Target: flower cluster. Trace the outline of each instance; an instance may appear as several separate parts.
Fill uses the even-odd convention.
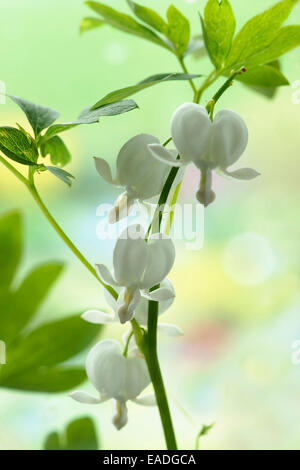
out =
[[[100,158],[95,158],[96,169],[104,180],[125,190],[118,198],[109,216],[109,222],[114,223],[127,216],[135,201],[145,202],[153,199],[158,200],[158,196],[162,191],[170,170],[170,166],[179,167],[193,163],[201,172],[201,182],[197,197],[199,201],[206,205],[215,198],[210,186],[210,175],[212,170],[217,169],[227,175],[243,179],[250,179],[258,174],[253,170],[245,169],[229,172],[228,168],[240,158],[248,144],[248,131],[244,120],[234,111],[226,109],[218,112],[213,121],[206,109],[194,103],[185,103],[176,110],[171,120],[171,134],[176,150],[170,150],[159,143],[159,139],[149,134],[140,134],[131,139],[121,148],[117,160],[117,170],[115,180],[107,162]],[[172,305],[175,295],[173,285],[167,277],[174,263],[175,257],[175,249],[171,238],[153,229],[150,236],[146,235],[140,224],[134,224],[127,227],[121,234],[115,245],[113,256],[113,273],[103,264],[96,265],[97,274],[104,285],[112,287],[112,291],[105,291],[105,298],[114,313],[109,313],[98,310],[90,310],[81,315],[85,321],[98,324],[108,324],[118,321],[123,324],[134,320],[138,326],[146,327],[148,323],[148,300],[158,302],[158,314],[160,315]],[[87,375],[100,396],[94,397],[84,392],[76,391],[71,394],[72,398],[81,403],[97,404],[110,399],[116,400],[116,414],[112,421],[118,430],[127,423],[127,413],[126,402],[130,400],[145,405],[155,405],[155,398],[151,395],[139,396],[150,383],[146,361],[141,351],[137,348],[133,330],[128,330],[124,336],[125,347],[123,352],[120,344],[112,340],[104,340],[95,345],[87,357],[86,366]],[[177,326],[159,323],[158,330],[174,337],[183,334]]]

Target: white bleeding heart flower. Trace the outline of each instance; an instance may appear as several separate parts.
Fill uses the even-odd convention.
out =
[[[247,127],[242,117],[231,109],[224,109],[218,112],[212,122],[204,107],[194,103],[185,103],[175,110],[171,120],[171,132],[173,141],[180,155],[180,160],[174,158],[173,154],[164,147],[158,144],[150,144],[149,148],[154,156],[160,161],[164,162],[169,165],[179,167],[192,163],[203,172],[211,172],[212,169],[219,169],[223,174],[234,178],[247,180],[252,179],[259,175],[254,169],[246,168],[230,172],[226,169],[241,157],[245,150],[248,142],[248,132]]]
[[[85,312],[81,317],[86,321],[95,324],[102,324],[106,325],[112,323],[119,322],[117,311],[118,304],[114,297],[104,288],[104,295],[107,302],[113,310],[113,314],[97,310],[90,310]],[[148,318],[148,299],[142,296],[141,299],[135,310],[134,317],[140,325],[147,326]],[[166,288],[171,292],[173,292],[173,296],[166,300],[159,302],[158,313],[160,315],[164,313],[172,304],[175,298],[175,293],[174,288],[170,280],[164,279],[160,284],[161,288]],[[172,337],[180,336],[184,334],[181,329],[174,324],[158,323],[158,331]],[[120,294],[121,287],[115,287],[115,290]],[[127,340],[127,336],[124,337],[125,344]],[[127,333],[130,334],[131,330]]]
[[[141,295],[151,300],[160,301],[167,301],[174,297],[174,290],[168,286],[162,286],[151,292],[149,290],[162,282],[166,277],[170,271],[174,263],[175,257],[175,250],[173,242],[168,236],[161,234],[153,234],[146,242],[144,229],[138,224],[135,224],[128,227],[122,232],[115,246],[113,255],[114,277],[105,265],[96,265],[96,269],[101,281],[115,288],[121,287],[118,297],[116,309],[121,323],[131,320],[141,300]]]
[[[109,215],[109,222],[113,223],[128,215],[130,209],[136,200],[142,201],[146,201],[160,194],[168,173],[168,168],[164,164],[153,157],[148,147],[149,144],[159,144],[159,139],[152,135],[146,134],[140,134],[127,141],[121,149],[117,158],[116,178],[113,178],[110,166],[104,159],[95,157],[95,165],[98,172],[103,179],[111,184],[126,189],[116,201]]]
[[[6,346],[4,341],[0,340],[0,364],[6,364]]]
[[[99,404],[110,399],[116,400],[116,408],[117,412],[113,419],[113,423],[118,430],[124,427],[128,421],[126,401],[130,400],[138,404],[147,406],[151,406],[156,404],[153,394],[140,397],[141,392],[151,383],[145,360],[136,347],[129,351],[127,357],[123,355],[120,344],[116,341],[112,340],[103,340],[96,344],[89,353],[86,362],[86,370],[88,378],[98,392],[98,397],[95,397],[86,392],[80,391],[74,391],[69,395],[78,402],[88,404]]]

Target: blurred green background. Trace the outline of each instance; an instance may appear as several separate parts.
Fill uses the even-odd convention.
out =
[[[160,339],[160,353],[179,441],[181,448],[192,448],[198,428],[203,424],[216,423],[212,431],[201,442],[201,448],[226,449],[300,449],[300,367],[292,364],[292,343],[300,338],[299,259],[300,252],[299,197],[300,106],[292,103],[293,86],[282,87],[272,102],[236,83],[222,99],[220,106],[232,108],[243,115],[249,127],[250,141],[239,166],[255,167],[263,176],[252,182],[236,182],[215,178],[216,202],[205,212],[205,242],[202,250],[195,252],[186,251],[183,243],[177,242],[177,263],[170,276],[175,286],[177,295],[175,304],[164,316],[163,321],[177,323],[186,333],[179,341]],[[114,89],[133,84],[153,74],[181,71],[174,57],[163,49],[105,26],[79,37],[79,21],[90,13],[81,0],[1,0],[0,31],[1,80],[6,83],[8,93],[61,110],[60,123],[74,119],[80,111]],[[118,192],[100,179],[93,167],[92,155],[104,157],[114,165],[118,150],[127,139],[140,132],[152,133],[164,140],[169,136],[170,115],[180,103],[193,99],[187,82],[175,82],[157,86],[133,97],[141,108],[124,115],[101,119],[100,123],[71,130],[63,136],[73,154],[73,162],[67,167],[77,178],[71,190],[50,175],[42,174],[37,182],[42,196],[61,225],[91,262],[111,263],[111,242],[98,241],[96,234],[98,205],[103,202],[113,202]],[[110,422],[113,410],[111,402],[95,407],[75,403],[64,394],[44,395],[1,390],[0,449],[39,449],[48,431],[64,428],[66,421],[88,413],[97,421],[103,449],[158,449],[164,447],[158,412],[129,404],[129,424],[119,433]],[[39,322],[68,313],[81,313],[87,308],[105,306],[102,290],[57,237],[22,186],[5,168],[0,166],[0,213],[16,208],[22,209],[26,233],[25,255],[20,276],[32,265],[47,260],[62,260],[66,262],[66,271],[40,312]],[[273,4],[273,0],[231,1],[239,27],[252,16]],[[201,32],[196,9],[202,9],[206,1],[174,0],[174,4],[190,19],[194,35]],[[300,78],[300,56],[298,48],[282,58],[282,70],[292,83]],[[14,125],[16,121],[28,129],[24,116],[12,102],[0,106],[0,125]],[[181,201],[193,200],[198,180],[197,172],[189,168],[181,194]],[[189,72],[207,74],[211,69],[208,60],[188,59]],[[170,2],[166,0],[141,1],[163,14]],[[121,338],[124,329],[116,325],[105,329],[103,336]],[[299,4],[289,19],[289,23],[300,23],[300,8]],[[124,0],[112,0],[109,5],[128,11]],[[217,84],[204,97],[203,103],[212,96]]]

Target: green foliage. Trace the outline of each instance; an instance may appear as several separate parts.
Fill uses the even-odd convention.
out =
[[[189,22],[179,10],[172,4],[167,11],[168,27],[167,32],[167,36],[174,46],[176,52],[179,57],[183,56],[188,46],[190,39],[190,26]]]
[[[69,423],[64,433],[53,432],[48,435],[45,441],[44,446],[45,450],[98,450],[99,446],[95,426],[91,418],[87,417],[76,419]]]
[[[144,26],[129,16],[101,3],[92,1],[87,1],[86,4],[93,10],[97,13],[111,26],[125,32],[142,38],[168,49],[170,48],[169,45],[154,32],[150,29]]]
[[[36,137],[44,129],[48,127],[59,117],[60,113],[55,110],[32,103],[25,100],[12,95],[9,95],[12,100],[20,107],[27,116],[28,120],[31,125]]]
[[[196,75],[179,73],[168,73],[163,74],[158,74],[147,78],[136,85],[116,90],[110,93],[103,98],[94,105],[91,109],[97,109],[100,107],[123,99],[152,86],[158,84],[168,81],[188,80],[200,77],[200,75]]]
[[[41,139],[40,144],[43,144],[49,139],[55,135],[68,130],[82,124],[90,124],[98,122],[101,116],[112,116],[122,114],[138,108],[137,104],[132,100],[122,100],[124,101],[119,101],[100,107],[95,110],[92,108],[88,108],[82,111],[78,118],[74,121],[68,123],[56,124],[48,128],[46,132]]]
[[[268,88],[273,88],[281,86],[288,85],[289,83],[285,76],[281,72],[280,70],[272,65],[262,65],[252,68],[247,69],[247,73],[237,76],[236,79],[242,82],[251,86],[257,87]]]
[[[87,17],[83,19],[82,20],[80,24],[80,32],[81,34],[85,32],[90,30],[95,29],[104,25],[105,23],[105,22],[99,19],[91,17]]]
[[[269,9],[249,20],[239,32],[233,41],[232,48],[225,65],[225,69],[234,68],[238,68],[241,66],[251,66],[263,64],[276,59],[280,56],[300,43],[300,38],[298,34],[298,26],[284,28],[280,29],[282,25],[289,15],[297,0],[283,0],[278,3]]]
[[[181,58],[185,53],[189,45],[190,39],[190,26],[189,22],[179,10],[172,4],[167,11],[167,22],[155,11],[147,7],[138,4],[130,0],[127,0],[129,7],[138,19],[147,25],[147,27],[130,16],[120,12],[98,2],[88,1],[86,3],[91,9],[101,15],[102,19],[110,25],[120,30],[148,40],[169,50]]]
[[[51,161],[53,165],[57,165],[62,167],[71,161],[71,156],[69,151],[62,139],[58,136],[54,136],[41,145],[41,153],[43,157],[46,157],[49,153]]]
[[[58,167],[49,166],[45,166],[46,169],[56,177],[65,183],[69,186],[73,185],[72,184],[72,179],[74,179],[74,176],[68,172]]]
[[[21,218],[19,212],[11,212],[0,218],[0,256],[1,268],[0,279],[1,283],[0,296],[0,337],[6,344],[6,358],[7,364],[1,368],[0,381],[0,386],[17,389],[45,392],[58,392],[67,390],[76,386],[83,382],[86,377],[85,370],[80,367],[61,365],[79,353],[90,345],[99,334],[100,328],[82,321],[79,314],[45,324],[34,329],[30,329],[30,324],[37,314],[38,310],[62,272],[63,267],[62,263],[47,263],[33,269],[17,287],[14,281],[22,254],[22,244],[23,240]]]
[[[38,152],[35,144],[33,140],[29,136],[24,134],[24,132],[18,129],[11,127],[5,126],[0,128],[0,149],[6,156],[15,161],[22,164],[29,165],[33,165],[37,162],[38,156]]]
[[[209,0],[206,5],[204,13],[204,18],[202,21],[203,34],[205,41],[206,47],[212,62],[215,66],[218,69],[222,68],[231,49],[232,41],[235,31],[236,24],[234,14],[231,6],[228,0],[222,0],[220,4],[218,0]]]
[[[130,0],[127,0],[128,5],[136,16],[142,21],[163,35],[167,35],[168,27],[167,23],[164,20],[158,13],[151,9],[147,7],[142,6]]]

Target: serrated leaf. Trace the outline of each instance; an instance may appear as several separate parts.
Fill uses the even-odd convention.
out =
[[[81,34],[90,30],[95,29],[102,26],[106,24],[105,21],[95,18],[91,17],[87,17],[83,19],[82,20],[80,24],[80,32]]]
[[[38,157],[38,152],[34,142],[20,130],[9,126],[0,127],[0,149],[6,156],[15,161],[22,164],[27,165],[35,165],[37,161]]]
[[[270,65],[260,65],[255,67],[247,69],[247,72],[237,76],[236,80],[253,87],[273,88],[287,85],[290,83],[285,76],[281,72],[281,71]]]
[[[147,7],[138,4],[130,0],[127,0],[128,5],[136,16],[142,21],[150,26],[157,31],[165,35],[167,34],[168,25],[164,20],[158,13],[151,9]]]
[[[66,171],[58,167],[46,166],[45,167],[46,169],[56,177],[65,183],[69,186],[73,185],[72,184],[72,179],[75,179],[73,175]]]
[[[168,73],[160,74],[154,75],[142,81],[136,85],[116,90],[108,94],[94,105],[91,109],[97,109],[102,106],[112,103],[130,96],[152,86],[168,81],[188,80],[200,77],[202,75],[195,75],[179,73]]]
[[[110,7],[101,3],[92,1],[87,1],[86,3],[90,8],[101,16],[109,25],[122,31],[142,38],[152,42],[161,46],[165,48],[170,49],[170,48],[166,42],[150,29],[144,26],[138,22],[133,18]]]
[[[21,98],[12,95],[8,95],[23,111],[26,115],[31,126],[36,136],[44,129],[50,126],[60,115],[57,111],[47,107],[37,105]]]
[[[71,159],[71,155],[68,149],[62,139],[58,136],[54,136],[41,145],[41,153],[43,157],[46,157],[49,153],[52,164],[62,167],[69,163]]]
[[[4,339],[8,344],[18,336],[24,328],[37,313],[38,310],[62,272],[63,264],[59,263],[47,263],[33,269],[25,278],[18,287],[4,294],[0,295],[0,337]]]
[[[99,450],[98,441],[94,423],[89,417],[84,417],[73,421],[67,426],[66,433],[66,442],[67,440],[66,450]]]
[[[226,69],[237,68],[244,65],[246,66],[250,63],[254,65],[265,63],[277,58],[279,56],[264,60],[257,60],[258,55],[267,50],[277,36],[280,27],[288,17],[292,9],[298,0],[283,0],[278,3],[269,9],[249,20],[235,37],[232,46],[231,51],[226,62]]]
[[[23,231],[22,230],[21,216],[19,212],[10,212],[0,217],[0,267],[1,265],[0,274],[0,292],[6,290],[10,287],[16,273],[17,268],[21,258],[22,252]],[[1,311],[0,313],[0,324],[1,322]]]
[[[46,132],[42,137],[40,141],[40,146],[49,139],[55,135],[73,128],[79,125],[86,124],[91,124],[99,122],[99,118],[103,116],[113,116],[126,113],[130,111],[138,108],[137,104],[132,100],[125,100],[121,101],[118,101],[94,110],[91,108],[87,108],[82,111],[77,120],[67,123],[56,124],[48,128]]]
[[[184,55],[189,44],[190,38],[190,26],[189,22],[181,12],[173,5],[168,8],[167,13],[168,25],[167,36],[173,44],[175,49],[177,53],[180,57]]]
[[[222,68],[228,55],[230,52],[236,25],[234,14],[231,6],[228,0],[222,0],[219,4],[219,0],[209,0],[206,5],[204,12],[204,18],[202,24],[204,30],[203,33],[205,40],[206,47],[213,65],[218,69]]]
[[[37,370],[29,371],[25,373],[20,372],[18,375],[13,375],[6,378],[4,376],[4,372],[9,366],[8,362],[1,371],[0,380],[0,386],[7,388],[35,392],[54,393],[65,392],[76,387],[81,384],[86,380],[86,373],[84,368],[76,367],[61,367],[63,366],[48,368],[42,368]]]

